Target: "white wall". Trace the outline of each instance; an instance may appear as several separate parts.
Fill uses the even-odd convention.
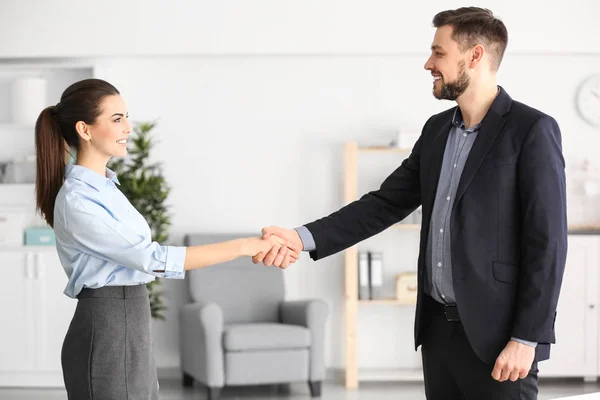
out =
[[[54,1],[26,0],[3,0],[0,4],[0,57],[14,57],[135,55],[230,54],[370,54],[420,52],[430,46],[431,20],[436,11],[463,6],[465,2],[453,0],[435,0],[424,2],[388,0],[265,0],[243,1],[178,0],[169,2],[158,0],[135,1],[107,0],[100,2],[89,0],[58,0]],[[510,26],[511,52],[572,52],[589,53],[597,49],[600,32],[597,17],[600,6],[596,0],[542,0],[514,1],[491,0],[470,2],[474,5],[489,7]]]
[[[174,214],[171,241],[179,244],[185,232],[257,232],[265,225],[276,224],[293,227],[328,214],[342,205],[343,143],[348,140],[368,141],[394,139],[397,129],[420,130],[427,117],[453,104],[436,101],[431,95],[431,77],[423,68],[432,36],[431,19],[436,11],[460,5],[450,1],[418,2],[408,6],[396,1],[214,2],[182,2],[164,7],[157,1],[143,3],[107,1],[93,5],[63,0],[64,6],[40,2],[30,8],[17,1],[0,4],[0,53],[5,57],[93,57],[96,75],[115,84],[125,97],[133,120],[160,119],[156,158],[164,162],[166,174],[173,189],[169,199]],[[577,86],[588,74],[600,72],[600,29],[593,19],[600,9],[596,1],[569,1],[570,11],[565,11],[564,2],[476,2],[492,9],[507,22],[511,41],[498,80],[514,98],[555,116],[563,131],[565,153],[571,161],[586,157],[598,159],[600,131],[586,125],[576,114],[573,97]],[[285,273],[289,299],[321,297],[333,308],[328,328],[327,364],[331,367],[343,367],[343,257],[336,255],[315,263],[305,257]],[[359,338],[366,338],[359,347],[360,366],[411,366],[418,362],[412,349],[412,312],[407,308],[361,308]],[[166,284],[169,303],[168,322],[155,324],[158,367],[178,366],[177,308],[186,300],[183,282],[173,281]],[[385,257],[389,273],[414,268],[417,246],[415,235],[407,232],[386,232],[379,242],[372,239],[362,247],[387,248],[405,259]],[[373,167],[382,178],[394,168],[388,159],[383,168]],[[16,29],[35,33],[16,36]],[[366,351],[371,340],[377,347]]]

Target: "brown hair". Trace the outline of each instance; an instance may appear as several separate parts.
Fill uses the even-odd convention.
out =
[[[436,29],[442,26],[449,25],[453,27],[452,39],[458,43],[461,51],[466,51],[481,42],[489,52],[492,57],[492,70],[498,70],[508,43],[508,33],[504,24],[500,19],[496,18],[490,10],[477,7],[464,7],[453,10],[448,10],[438,13],[433,19],[433,25]]]
[[[36,159],[36,208],[50,226],[54,227],[54,207],[57,195],[64,181],[65,167],[67,162],[68,148],[79,150],[80,140],[75,127],[77,122],[82,121],[92,126],[102,111],[101,103],[104,98],[111,95],[118,95],[119,91],[108,82],[98,79],[86,79],[73,84],[64,91],[58,104],[44,109],[40,114],[36,122],[35,129]]]

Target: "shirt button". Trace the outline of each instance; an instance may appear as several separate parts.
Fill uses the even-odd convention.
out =
[[[457,164],[454,164],[454,168],[458,167],[457,166]]]
[[[463,136],[466,137],[467,135],[467,133],[463,133]]]
[[[437,265],[439,266],[437,267],[442,267],[442,263],[440,262],[439,261]]]
[[[443,233],[443,229],[440,229],[440,233]]]
[[[448,202],[450,200],[450,196],[449,196],[445,199],[447,199]]]
[[[445,299],[445,295],[443,294],[440,296]]]

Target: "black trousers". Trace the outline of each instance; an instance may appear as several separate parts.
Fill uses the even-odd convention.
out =
[[[494,365],[486,364],[479,359],[470,345],[460,321],[448,321],[446,314],[451,315],[452,313],[444,313],[444,306],[425,294],[423,306],[424,327],[422,349],[423,367],[426,398],[432,400],[537,400],[538,392],[538,364],[534,362],[528,376],[513,382],[509,380],[502,382],[495,381],[491,375]]]

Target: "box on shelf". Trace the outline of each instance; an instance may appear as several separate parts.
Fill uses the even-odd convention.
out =
[[[51,227],[30,227],[25,230],[24,238],[26,246],[55,245],[56,244],[55,233]]]
[[[409,303],[416,302],[417,294],[417,274],[413,272],[407,272],[396,275],[396,299],[399,301]]]

